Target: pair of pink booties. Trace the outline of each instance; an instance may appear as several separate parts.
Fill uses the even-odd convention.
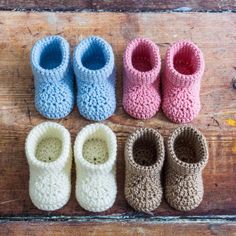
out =
[[[151,40],[144,38],[136,38],[129,43],[125,51],[123,59],[124,67],[123,98],[123,107],[128,114],[137,119],[147,119],[152,117],[157,113],[161,106],[164,113],[170,120],[176,123],[186,123],[192,121],[198,114],[201,108],[200,101],[200,84],[205,65],[203,55],[199,48],[193,43],[189,41],[179,41],[170,46],[166,53],[163,74],[160,78],[161,64],[161,60],[158,46]],[[160,87],[162,87],[162,97],[160,91]]]

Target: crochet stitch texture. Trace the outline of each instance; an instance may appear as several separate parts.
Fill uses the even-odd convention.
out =
[[[33,47],[31,51],[30,61],[34,77],[35,93],[35,106],[37,111],[42,115],[47,118],[52,119],[57,119],[62,118],[66,116],[72,111],[74,104],[73,72],[70,61],[70,54],[69,45],[67,41],[60,36],[49,36],[37,41]]]
[[[90,36],[79,43],[74,52],[73,65],[74,63],[74,70],[76,77],[78,94],[77,95],[77,103],[80,114],[84,117],[89,120],[99,121],[104,120],[111,116],[114,112],[116,108],[115,80],[115,64],[113,51],[111,45],[103,39],[99,37],[94,36]]]
[[[82,129],[77,136],[74,146],[74,151],[76,167],[76,199],[83,208],[89,211],[96,212],[104,211],[112,207],[115,201],[117,190],[115,164],[116,166],[117,145],[116,136],[110,128],[102,124],[91,124]]]
[[[127,201],[135,210],[145,212],[149,212],[155,210],[160,204],[162,197],[163,193],[160,175],[162,168],[164,160],[164,142],[162,137],[156,130],[148,128],[141,128],[129,136],[126,142],[125,147],[125,161],[126,165],[125,176],[125,197]]]
[[[166,55],[165,61],[164,78],[162,79],[163,91],[163,100],[162,107],[163,111],[168,118],[172,121],[176,123],[186,123],[191,121],[197,116],[199,112],[201,107],[200,102],[200,84],[201,80],[204,70],[205,65],[203,55],[199,48],[193,43],[189,41],[179,41],[168,48]]]
[[[165,172],[165,197],[168,203],[174,208],[181,211],[188,211],[193,209],[197,207],[202,201],[204,192],[202,176],[202,171],[207,163],[208,159],[208,149],[206,140],[199,130],[189,126],[183,126],[175,129],[169,137],[167,144],[167,164]]]
[[[124,53],[123,60],[124,69],[123,96],[123,106],[126,112],[133,117],[137,119],[147,119],[153,117],[159,109],[161,101],[159,88],[160,86],[160,76],[161,61],[159,51],[159,49],[155,43],[148,39],[144,38],[137,38],[129,43]]]
[[[32,129],[28,134],[25,145],[25,151],[30,170],[29,189],[29,195],[34,205],[39,209],[49,211],[60,209],[67,203],[70,197],[71,189],[71,167],[72,155],[70,133],[63,126],[53,122],[43,122]]]

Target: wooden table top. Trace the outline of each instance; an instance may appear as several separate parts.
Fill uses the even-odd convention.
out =
[[[236,95],[236,91],[231,84],[236,75],[236,15],[232,13],[96,13],[54,13],[44,12],[40,13],[12,12],[0,12],[0,197],[0,235],[10,234],[15,235],[54,235],[55,231],[58,235],[65,235],[77,232],[82,235],[96,233],[100,235],[108,235],[112,233],[122,235],[152,235],[156,233],[163,234],[179,232],[179,235],[213,235],[217,232],[221,235],[227,235],[236,234]],[[28,132],[33,127],[46,119],[39,115],[34,106],[34,92],[33,79],[29,61],[29,52],[35,41],[49,34],[60,34],[70,42],[71,50],[83,38],[92,34],[104,37],[113,47],[116,58],[117,70],[117,108],[115,114],[110,118],[103,122],[113,129],[118,139],[118,155],[117,172],[118,194],[114,206],[108,211],[98,214],[92,214],[82,209],[75,200],[74,188],[75,182],[75,173],[73,165],[72,191],[71,198],[68,204],[60,210],[51,213],[38,210],[31,203],[28,192],[29,171],[24,152],[24,143]],[[128,135],[139,127],[151,127],[159,130],[164,137],[168,136],[171,130],[177,126],[166,119],[161,111],[152,119],[145,121],[136,120],[127,115],[122,109],[122,55],[127,44],[130,40],[138,36],[150,37],[160,48],[162,60],[167,48],[170,44],[180,39],[191,39],[203,50],[206,66],[201,88],[202,109],[199,116],[191,123],[203,132],[208,141],[210,158],[204,172],[205,195],[202,204],[195,210],[184,213],[176,211],[170,208],[163,199],[161,206],[155,211],[153,216],[137,213],[130,208],[124,199],[124,144]],[[80,129],[90,122],[81,117],[76,107],[67,118],[56,120],[70,130],[73,140]]]
[[[178,12],[236,12],[236,0],[208,0],[204,1],[200,0],[158,0],[147,0],[149,1],[139,0],[134,1],[132,0],[68,0],[64,1],[58,0],[49,1],[27,0],[0,0],[0,10],[15,10],[26,11],[30,10],[39,11],[45,10],[54,11],[101,11],[124,12],[159,12],[161,11]]]

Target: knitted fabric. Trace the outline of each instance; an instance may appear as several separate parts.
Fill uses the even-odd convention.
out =
[[[74,151],[76,167],[76,197],[81,207],[89,211],[98,212],[104,211],[112,207],[115,201],[117,190],[115,171],[115,166],[117,150],[117,145],[116,136],[110,128],[102,124],[91,124],[82,129],[77,136],[74,147]]]
[[[141,128],[129,136],[126,142],[125,147],[125,160],[126,164],[125,185],[125,197],[127,201],[135,210],[145,212],[149,212],[155,210],[160,204],[162,197],[163,192],[162,187],[160,176],[164,160],[164,144],[162,136],[158,132],[153,129],[145,128]]]
[[[53,122],[43,122],[32,129],[26,138],[25,149],[26,155],[30,170],[29,191],[30,198],[35,206],[39,209],[49,211],[60,209],[67,203],[70,197],[71,189],[71,162],[72,158],[70,134],[63,126]]]
[[[111,116],[114,112],[116,107],[115,82],[115,67],[114,56],[112,48],[104,39],[95,36],[91,36],[81,41],[79,45],[76,48],[74,54],[74,70],[76,77],[78,93],[77,98],[77,103],[80,114],[87,119],[97,121],[104,120]]]
[[[200,110],[200,84],[201,80],[204,70],[204,63],[203,54],[197,46],[191,42],[187,41],[180,41],[170,46],[166,54],[164,76],[162,83],[163,87],[163,100],[162,107],[163,111],[168,118],[172,121],[176,123],[186,123],[192,121],[198,114]]]
[[[165,196],[168,203],[174,208],[181,211],[186,211],[191,210],[197,207],[201,202],[203,198],[204,188],[203,189],[202,171],[207,163],[208,159],[208,149],[205,137],[201,133],[201,132],[194,128],[189,126],[182,126],[174,130],[170,136],[167,143],[167,164],[165,172]]]
[[[70,62],[70,54],[69,45],[67,41],[63,38],[59,36],[50,36],[42,39],[36,42],[31,51],[31,65],[34,77],[35,93],[35,106],[38,112],[42,115],[47,118],[53,119],[57,119],[62,118],[66,116],[72,111],[74,104],[73,71]]]
[[[160,57],[159,50],[155,43],[148,39],[142,38],[136,38],[128,44],[123,57],[124,71],[123,94],[123,106],[126,112],[133,117],[137,119],[147,119],[153,117],[159,109],[161,100],[159,91],[160,79],[159,77],[161,65],[161,61]]]

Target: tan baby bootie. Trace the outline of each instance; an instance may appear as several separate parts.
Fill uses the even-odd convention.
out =
[[[125,196],[127,201],[135,210],[149,213],[151,211],[155,210],[160,204],[162,197],[163,193],[160,176],[163,165],[164,159],[164,142],[162,136],[158,132],[153,129],[147,128],[141,128],[129,136],[126,142],[125,149],[126,175],[125,173]]]
[[[202,171],[207,163],[208,159],[208,150],[207,143],[205,138],[200,131],[190,126],[180,126],[173,131],[168,139],[167,146],[167,164],[165,172],[165,197],[170,206],[178,210],[182,211],[186,211],[191,210],[199,206],[203,198],[204,188],[203,189]]]

